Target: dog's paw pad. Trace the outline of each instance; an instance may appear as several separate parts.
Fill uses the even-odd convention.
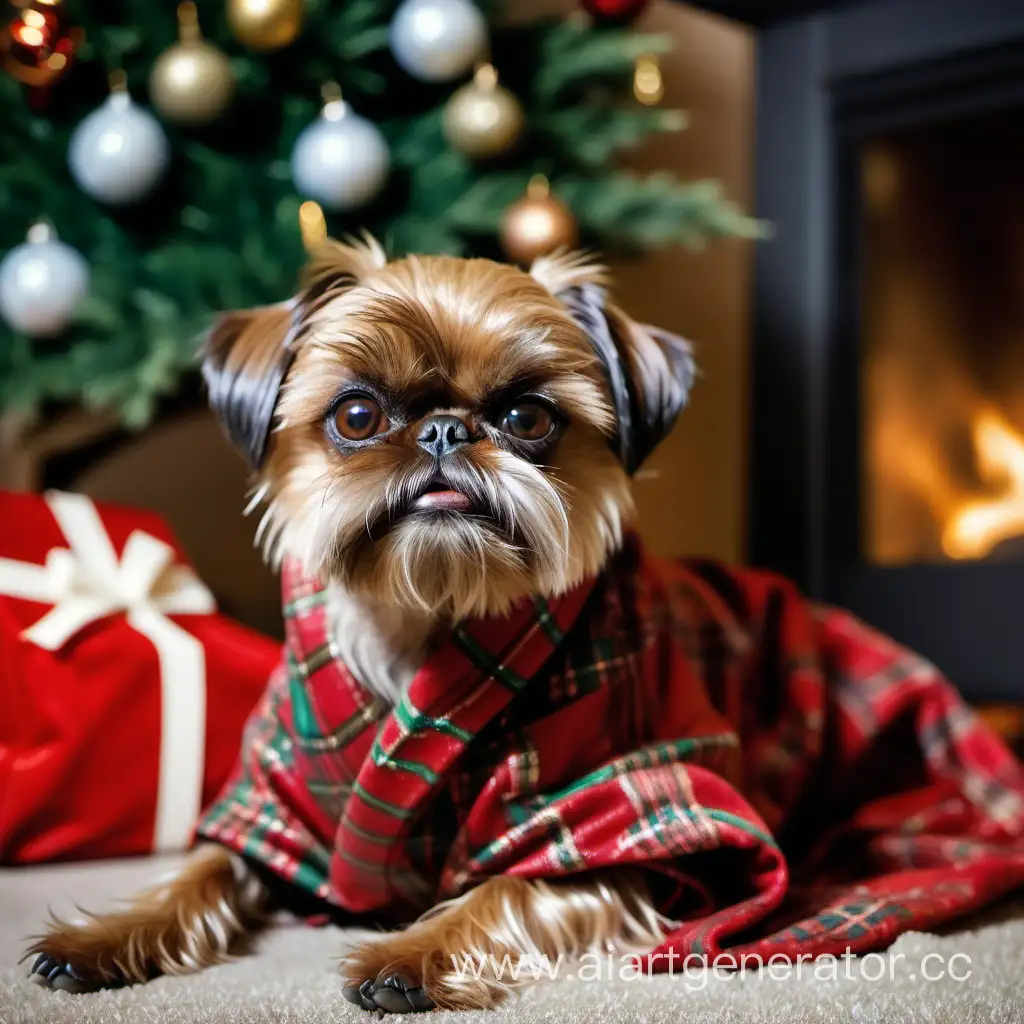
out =
[[[102,986],[88,980],[79,974],[70,962],[61,961],[46,953],[41,953],[32,966],[31,977],[51,989],[77,994],[93,991]]]
[[[428,1011],[434,1008],[434,1003],[421,986],[415,984],[402,974],[393,974],[380,977],[376,980],[368,980],[359,985],[349,984],[343,990],[343,995],[349,1001],[367,1010],[382,1010],[389,1013],[411,1013]]]

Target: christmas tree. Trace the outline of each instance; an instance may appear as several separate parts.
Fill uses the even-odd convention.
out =
[[[264,304],[291,295],[309,241],[326,229],[335,237],[368,229],[393,255],[422,252],[528,259],[531,252],[576,242],[604,253],[758,232],[712,182],[681,182],[668,173],[641,179],[615,169],[616,156],[653,133],[683,128],[684,114],[660,108],[657,57],[668,49],[666,37],[635,32],[628,22],[644,0],[587,0],[576,16],[524,24],[505,21],[491,0],[207,0],[177,7],[160,0],[8,0],[0,38],[0,110],[0,255],[8,253],[0,275],[0,411],[32,415],[50,401],[111,408],[130,426],[146,423],[158,398],[194,369],[196,338],[215,311]]]

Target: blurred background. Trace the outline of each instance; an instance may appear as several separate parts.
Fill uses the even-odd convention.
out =
[[[246,472],[204,407],[191,362],[194,336],[217,310],[288,296],[306,241],[327,225],[333,234],[368,227],[394,251],[447,251],[522,260],[564,243],[590,245],[611,260],[621,301],[634,316],[686,335],[696,346],[703,376],[683,421],[637,485],[643,534],[661,554],[698,552],[736,561],[743,553],[748,315],[752,237],[762,229],[742,214],[752,200],[754,35],[748,27],[669,0],[521,0],[507,5],[379,0],[204,0],[195,6],[136,0],[87,7],[69,0],[5,0],[4,73],[0,74],[0,252],[10,253],[0,276],[0,400],[3,410],[2,475],[7,486],[32,490],[55,486],[165,514],[225,611],[269,633],[279,630],[278,586],[251,547],[252,522],[242,521]],[[43,276],[88,273],[81,295],[65,295],[50,281],[24,284],[42,254]],[[505,214],[520,199],[540,206],[541,235],[532,237],[531,209]],[[544,210],[542,175],[561,210]],[[497,70],[497,88],[478,69],[488,58]],[[73,246],[69,272],[54,244]],[[334,121],[339,92],[349,108]]]

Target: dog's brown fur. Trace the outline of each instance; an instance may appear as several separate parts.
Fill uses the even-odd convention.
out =
[[[627,475],[608,443],[615,421],[603,370],[587,337],[556,296],[565,288],[601,278],[601,270],[575,258],[540,260],[529,274],[497,263],[436,257],[387,262],[378,245],[330,245],[314,260],[302,292],[292,303],[225,317],[210,337],[207,368],[212,401],[258,469],[256,497],[266,508],[258,534],[272,563],[287,553],[348,597],[348,606],[381,607],[419,617],[434,633],[465,617],[501,613],[526,595],[556,596],[603,568],[634,512]],[[477,977],[458,977],[451,957],[557,956],[656,944],[663,927],[640,874],[613,871],[559,883],[495,877],[401,931],[359,947],[344,960],[344,977],[354,983],[397,975],[440,1007],[463,1008],[495,1006],[514,984],[486,969]],[[240,861],[217,849],[204,849],[172,882],[143,895],[126,911],[76,924],[57,922],[30,949],[49,958],[41,965],[69,988],[142,981],[156,974],[196,970],[224,958],[233,942],[258,922],[267,893]],[[423,416],[450,411],[476,432],[476,441],[445,460],[444,476],[452,488],[471,494],[489,515],[403,516],[400,511],[438,467],[415,439]],[[353,381],[389,396],[399,421],[380,441],[344,452],[331,443],[323,425],[341,386]],[[543,459],[524,458],[495,425],[494,407],[528,391],[548,400],[570,424]],[[667,362],[656,341],[616,309],[608,311],[628,372],[641,379],[643,395],[665,394]]]
[[[254,876],[239,872],[229,851],[212,845],[198,849],[175,876],[136,896],[124,910],[99,916],[88,915],[81,923],[52,920],[48,932],[32,941],[27,954],[46,954],[59,963],[68,966],[85,987],[142,982],[161,974],[187,974],[224,960],[236,940],[261,922],[266,903],[266,891]]]
[[[589,952],[649,950],[658,944],[668,923],[653,908],[642,874],[631,869],[594,874],[573,882],[548,882],[496,876],[457,899],[437,907],[404,930],[364,943],[342,959],[342,975],[353,988],[365,981],[399,977],[409,986],[421,988],[436,1008],[483,1009],[496,1006],[517,988],[543,978],[549,967]],[[197,851],[174,879],[138,895],[127,909],[76,923],[53,921],[48,932],[33,941],[27,954],[49,956],[73,982],[63,987],[76,991],[144,982],[156,976],[188,974],[227,960],[237,941],[263,923],[268,894],[253,874],[240,873],[226,850],[207,846]],[[519,966],[516,978],[508,968]]]

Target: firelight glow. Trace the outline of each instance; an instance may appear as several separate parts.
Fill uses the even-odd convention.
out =
[[[951,559],[976,559],[985,557],[1002,541],[1024,534],[1024,438],[1010,427],[998,413],[990,408],[978,414],[971,426],[979,473],[985,482],[1002,490],[993,497],[966,501],[953,510],[943,530],[942,539],[943,549]]]

